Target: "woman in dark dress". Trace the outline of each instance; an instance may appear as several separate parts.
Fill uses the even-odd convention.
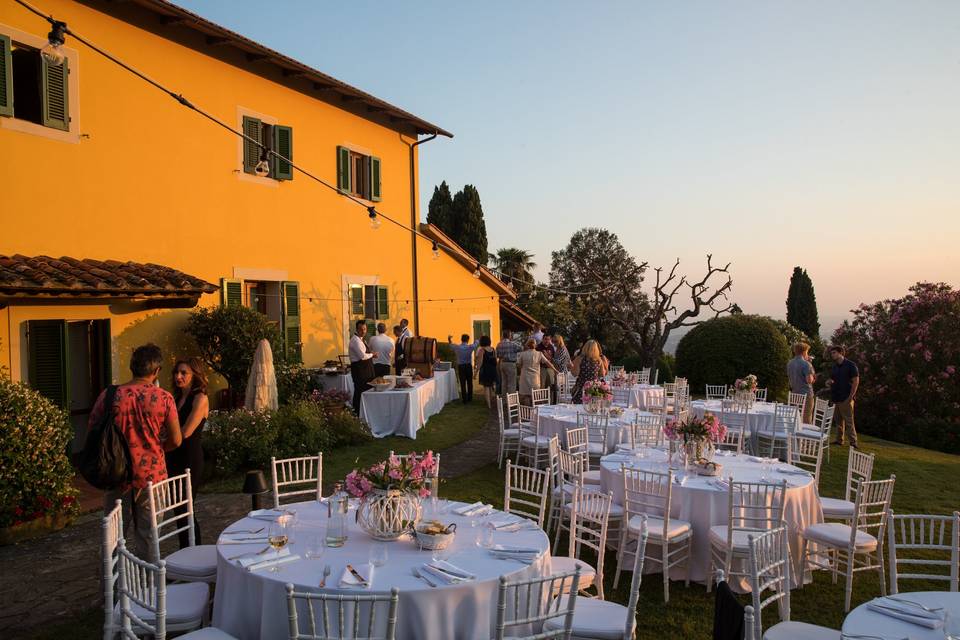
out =
[[[175,400],[183,438],[181,446],[166,454],[167,476],[171,477],[184,474],[188,468],[191,474],[191,488],[194,501],[196,501],[203,474],[203,453],[201,443],[202,432],[209,412],[209,403],[207,395],[207,380],[201,361],[195,357],[176,362],[173,372],[173,395]],[[189,540],[186,530],[179,533],[180,548],[188,546]],[[200,529],[195,517],[195,544],[201,544]]]
[[[491,340],[489,336],[481,336],[479,343],[480,347],[477,351],[475,356],[478,374],[479,383],[483,386],[485,398],[489,408],[493,408],[493,403],[496,395],[495,388],[497,380],[497,360],[496,351],[491,346]]]
[[[572,373],[577,376],[575,384],[571,392],[573,404],[582,404],[582,394],[585,383],[589,381],[596,381],[602,379],[607,373],[609,362],[603,355],[598,342],[590,338],[570,365]]]

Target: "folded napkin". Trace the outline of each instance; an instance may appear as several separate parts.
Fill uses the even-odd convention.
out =
[[[682,486],[684,486],[687,479],[686,476],[676,475],[675,475],[673,479],[675,484]]]
[[[476,579],[475,575],[460,568],[446,561],[441,560],[424,564],[421,568],[432,576],[449,583],[471,581]]]
[[[232,534],[222,533],[218,540],[217,544],[223,545],[238,544],[256,544],[261,543],[266,544],[268,541],[268,537],[264,535],[237,533]]]
[[[714,486],[724,491],[729,491],[730,486],[728,482],[724,480],[719,479],[711,481]]]
[[[944,621],[943,612],[929,612],[916,605],[881,597],[868,603],[868,609],[884,615],[932,629],[936,629],[943,626]]]
[[[248,571],[253,571],[275,565],[291,562],[300,559],[299,555],[292,554],[288,548],[285,547],[278,551],[271,550],[266,553],[242,557],[237,559],[238,564]]]
[[[627,462],[632,461],[633,457],[632,455],[627,455],[623,453],[615,453],[603,457],[603,461],[612,462]]]
[[[490,553],[512,556],[530,556],[534,558],[542,552],[538,548],[511,545],[495,544]]]
[[[248,513],[248,517],[262,520],[275,522],[280,517],[289,513],[286,511],[274,509],[258,509],[260,510],[255,510]]]
[[[808,471],[801,469],[790,467],[777,467],[777,472],[784,474],[805,476],[810,477],[811,475]]]
[[[339,581],[340,588],[352,588],[369,589],[372,584],[373,576],[373,566],[369,564],[359,564],[354,566],[354,569],[366,580],[365,584],[359,580],[345,567]]]
[[[483,502],[476,502],[472,504],[456,508],[452,511],[458,515],[470,517],[480,515],[488,512],[492,510],[492,506],[484,504]]]

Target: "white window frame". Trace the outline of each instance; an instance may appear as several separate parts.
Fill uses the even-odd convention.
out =
[[[278,189],[280,181],[271,177],[262,177],[244,172],[244,146],[245,138],[241,136],[237,136],[237,143],[236,147],[237,153],[236,168],[234,171],[239,180],[272,187]],[[279,124],[278,118],[241,106],[237,106],[237,120],[236,125],[238,131],[243,131],[243,116],[259,119],[261,123],[273,126]]]

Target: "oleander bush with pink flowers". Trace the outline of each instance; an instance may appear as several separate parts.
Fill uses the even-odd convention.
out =
[[[858,365],[861,375],[856,408],[858,430],[884,438],[950,453],[960,453],[960,292],[945,283],[921,283],[910,288],[906,297],[862,305],[854,311],[854,318],[844,323],[834,334],[832,343],[847,346],[847,356]]]

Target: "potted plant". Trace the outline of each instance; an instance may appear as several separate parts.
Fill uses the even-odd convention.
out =
[[[735,401],[748,406],[752,406],[756,399],[756,390],[758,387],[757,377],[753,374],[749,374],[743,378],[738,378],[733,385],[733,393]]]

